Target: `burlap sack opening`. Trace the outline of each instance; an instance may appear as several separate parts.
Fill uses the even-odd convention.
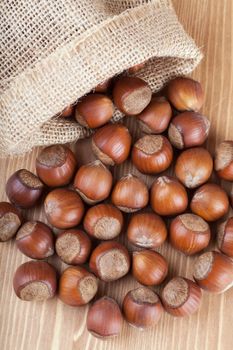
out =
[[[87,135],[91,132],[74,122],[67,121],[54,117],[68,105],[74,103],[80,97],[87,93],[99,83],[123,71],[133,65],[148,60],[146,67],[138,75],[147,80],[153,91],[157,91],[171,77],[190,73],[200,61],[202,56],[199,50],[180,24],[169,0],[43,0],[39,1],[27,0],[3,0],[0,5],[1,24],[0,71],[0,110],[1,114],[0,125],[0,156],[27,152],[35,146],[71,142]],[[112,120],[118,120],[123,117],[117,110]]]

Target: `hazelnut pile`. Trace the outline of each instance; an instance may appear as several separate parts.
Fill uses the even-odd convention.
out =
[[[167,277],[169,268],[166,258],[155,250],[165,242],[169,231],[169,241],[174,248],[187,255],[197,254],[208,247],[211,237],[210,223],[225,217],[229,210],[228,194],[217,184],[209,182],[214,169],[220,179],[233,182],[233,141],[224,141],[217,148],[214,160],[211,155],[203,146],[209,134],[210,121],[198,112],[203,104],[203,92],[199,83],[189,78],[179,77],[170,81],[163,91],[163,96],[153,96],[149,85],[139,77],[122,76],[117,78],[111,91],[112,100],[107,93],[113,83],[109,80],[98,86],[95,92],[81,99],[75,107],[75,118],[81,125],[96,129],[92,137],[92,148],[97,160],[77,168],[77,160],[73,152],[66,145],[55,145],[44,148],[36,159],[36,175],[25,169],[18,170],[7,180],[6,193],[11,203],[0,202],[0,241],[4,242],[16,236],[17,247],[24,255],[37,260],[24,263],[15,272],[13,284],[16,295],[23,300],[30,301],[34,300],[41,301],[54,297],[58,288],[58,297],[65,303],[72,306],[80,306],[89,303],[95,296],[98,290],[98,280],[114,282],[130,272],[142,286],[128,292],[123,300],[122,311],[116,301],[105,295],[90,306],[87,317],[87,329],[96,337],[118,336],[122,328],[123,316],[130,325],[143,329],[157,324],[164,310],[174,316],[187,316],[197,311],[200,306],[202,290],[221,293],[233,286],[233,216],[218,224],[217,240],[218,251],[207,251],[198,256],[193,267],[193,280],[178,276],[166,282],[160,296],[153,291],[152,286],[160,285]],[[113,184],[112,167],[123,163],[131,155],[132,164],[143,174],[156,175],[150,191],[141,178],[131,174],[126,175]],[[122,124],[107,124],[114,112],[114,105],[123,113],[134,118],[144,134],[133,145],[129,130]],[[50,226],[38,221],[25,221],[19,208],[29,209],[43,199],[45,213]],[[57,273],[54,267],[44,260],[55,253],[65,263],[69,265],[61,275],[57,286]],[[124,230],[124,224],[127,214],[129,221],[126,232],[127,240],[136,248],[131,255],[127,247],[115,240]],[[174,163],[175,177],[161,174],[173,164],[174,152],[178,155]],[[64,118],[71,115],[73,107],[68,107],[63,113]],[[231,193],[231,205],[233,205],[233,197]],[[59,233],[53,234],[57,228]],[[136,66],[130,73],[135,72]]]

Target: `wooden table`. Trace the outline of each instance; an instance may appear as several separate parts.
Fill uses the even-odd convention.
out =
[[[157,349],[162,350],[168,349],[181,350],[230,350],[233,346],[233,288],[222,295],[212,295],[205,293],[200,311],[190,318],[176,319],[165,313],[157,327],[142,333],[124,323],[123,331],[120,337],[104,342],[94,338],[86,331],[85,320],[88,307],[74,308],[65,305],[56,299],[43,303],[26,303],[17,299],[12,289],[12,280],[15,269],[22,263],[29,260],[16,250],[15,243],[11,241],[0,245],[0,350],[58,350],[62,349],[95,350],[118,350],[122,349],[147,350]],[[225,139],[233,139],[233,0],[174,0],[174,4],[180,19],[186,29],[194,38],[205,54],[205,58],[192,76],[201,81],[206,92],[206,100],[204,108],[204,113],[209,116],[212,123],[211,133],[208,145],[209,149],[213,151],[217,143]],[[0,165],[1,178],[0,183],[0,200],[7,200],[4,190],[6,180],[14,170],[25,167],[34,171],[34,158],[38,151],[36,150],[31,154],[15,160],[1,160]],[[194,258],[188,258],[176,252],[167,244],[159,250],[168,258],[171,276],[179,274],[191,277],[191,266]],[[136,284],[130,276],[113,284],[102,285],[100,292],[116,298],[121,303],[123,295]],[[33,210],[30,217],[41,219]],[[232,185],[224,184],[225,188],[230,191]],[[57,266],[61,267],[60,262],[53,260]]]

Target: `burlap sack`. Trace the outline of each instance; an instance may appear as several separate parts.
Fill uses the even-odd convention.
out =
[[[148,81],[154,91],[158,90],[170,77],[190,73],[200,61],[202,55],[193,41],[186,33],[177,18],[170,0],[4,0],[0,1],[0,32],[1,37],[0,60],[0,156],[23,153],[35,146],[70,142],[86,135],[90,132],[74,122],[65,121],[54,116],[102,81],[121,72],[131,66],[149,59],[148,64],[139,75]],[[114,121],[122,117],[121,113],[115,112]]]

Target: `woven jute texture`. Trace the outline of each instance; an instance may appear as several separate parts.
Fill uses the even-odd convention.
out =
[[[153,91],[157,91],[171,77],[190,73],[200,61],[202,56],[199,50],[178,21],[170,0],[14,0],[1,0],[0,5],[0,115],[0,157],[10,154],[18,154],[28,151],[35,146],[71,142],[88,135],[90,131],[73,122],[56,117],[67,105],[72,104],[102,81],[123,71],[131,66],[148,60],[147,66],[138,75],[148,81]],[[119,120],[122,116],[117,110],[112,120]]]

